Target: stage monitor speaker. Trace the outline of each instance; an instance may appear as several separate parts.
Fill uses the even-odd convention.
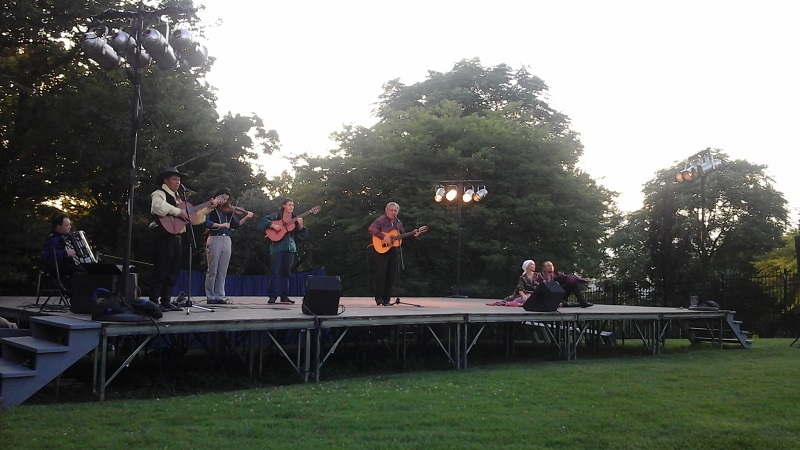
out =
[[[557,311],[565,295],[565,291],[559,283],[554,281],[540,283],[536,290],[522,306],[526,311],[543,312],[548,312]]]
[[[312,276],[308,277],[306,284],[306,291],[302,305],[302,313],[309,315],[338,315],[340,296],[341,298],[341,281],[339,276]]]

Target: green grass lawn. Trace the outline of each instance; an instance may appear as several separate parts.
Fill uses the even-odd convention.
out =
[[[514,357],[512,362],[475,365],[465,371],[441,370],[355,376],[313,384],[297,384],[182,396],[82,403],[28,404],[0,411],[0,443],[3,448],[98,448],[233,449],[384,448],[482,449],[489,448],[772,449],[797,448],[800,442],[800,347],[789,347],[788,339],[761,339],[749,349],[716,349],[706,345],[693,346],[670,341],[660,356],[646,356],[641,351],[583,358],[575,361]],[[620,347],[636,347],[633,340]]]

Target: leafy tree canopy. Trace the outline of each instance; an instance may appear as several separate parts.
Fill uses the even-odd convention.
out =
[[[396,80],[387,83],[378,108],[379,122],[370,128],[347,127],[335,135],[340,145],[327,157],[302,156],[294,183],[298,197],[305,206],[323,202],[321,217],[308,223],[312,232],[307,248],[306,262],[312,266],[327,266],[329,272],[342,275],[344,286],[352,294],[371,294],[372,253],[366,228],[374,218],[383,213],[386,202],[395,201],[401,205],[400,215],[407,228],[430,225],[430,233],[404,243],[401,292],[419,295],[443,294],[455,283],[479,296],[504,296],[514,288],[519,264],[525,259],[552,260],[563,269],[597,276],[602,256],[600,244],[603,235],[606,210],[612,195],[575,167],[583,149],[575,133],[570,130],[567,117],[550,109],[544,100],[546,85],[525,70],[511,71],[507,66],[483,67],[478,60],[464,60],[447,73],[430,72],[427,80],[407,87]],[[481,180],[490,193],[483,202],[456,206],[431,200],[438,180]]]
[[[5,2],[0,9],[0,146],[0,191],[10,206],[7,240],[11,256],[0,257],[5,270],[0,276],[1,285],[17,287],[31,279],[31,270],[48,230],[46,220],[57,207],[73,216],[77,228],[86,231],[94,248],[104,254],[122,256],[126,245],[127,202],[133,186],[133,259],[149,261],[149,195],[156,186],[153,178],[165,166],[185,163],[181,169],[190,175],[186,183],[195,191],[194,202],[204,202],[216,188],[227,186],[236,194],[268,187],[265,177],[252,171],[250,161],[260,153],[273,153],[281,146],[276,132],[266,130],[259,116],[228,115],[220,118],[215,109],[216,96],[203,77],[214,66],[211,58],[205,66],[190,70],[161,70],[152,65],[143,70],[141,85],[141,124],[133,124],[134,85],[131,70],[123,68],[103,72],[79,50],[82,35],[98,24],[93,16],[109,8],[133,12],[141,5],[138,1],[117,2],[105,1],[73,2],[35,2]],[[181,22],[194,29],[201,25],[194,17],[181,17]],[[146,18],[144,28],[162,26]],[[170,4],[192,5],[189,0]]]
[[[615,231],[609,241],[614,257],[611,267],[614,272],[639,280],[647,280],[657,285],[684,280],[700,279],[715,272],[729,272],[750,273],[755,258],[782,245],[781,237],[788,224],[788,213],[783,195],[776,190],[764,172],[765,167],[742,160],[731,160],[724,152],[717,150],[714,155],[724,162],[721,167],[695,182],[677,184],[674,175],[683,166],[674,166],[658,172],[654,178],[645,185],[644,192],[646,196],[643,209],[629,215]],[[699,160],[711,151],[707,149],[691,156],[689,160]]]

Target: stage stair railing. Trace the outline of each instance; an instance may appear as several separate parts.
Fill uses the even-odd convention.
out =
[[[726,344],[734,344],[746,349],[751,347],[753,341],[748,336],[748,331],[742,330],[741,326],[742,322],[734,319],[735,311],[729,311],[724,318],[716,319],[689,319],[680,321],[681,328],[692,343],[709,342],[715,346],[721,347]]]

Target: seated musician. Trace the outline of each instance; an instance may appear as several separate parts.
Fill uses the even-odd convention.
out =
[[[51,232],[45,241],[42,253],[42,259],[43,269],[47,272],[53,275],[58,275],[62,283],[66,286],[66,282],[73,273],[85,271],[84,267],[80,266],[75,249],[69,239],[72,227],[70,218],[66,215],[62,213],[55,214],[50,222],[51,228]]]
[[[574,306],[572,303],[567,301],[570,296],[574,295],[578,301],[579,307],[584,308],[593,306],[593,303],[586,301],[581,290],[580,284],[588,282],[588,279],[574,275],[556,271],[554,264],[550,261],[543,262],[543,270],[541,276],[544,281],[556,281],[563,287],[565,294],[563,299],[562,306]]]
[[[536,290],[539,284],[543,281],[541,275],[536,270],[536,263],[532,260],[525,260],[522,264],[522,273],[519,278],[513,293],[501,301],[486,303],[490,306],[522,306]]]

